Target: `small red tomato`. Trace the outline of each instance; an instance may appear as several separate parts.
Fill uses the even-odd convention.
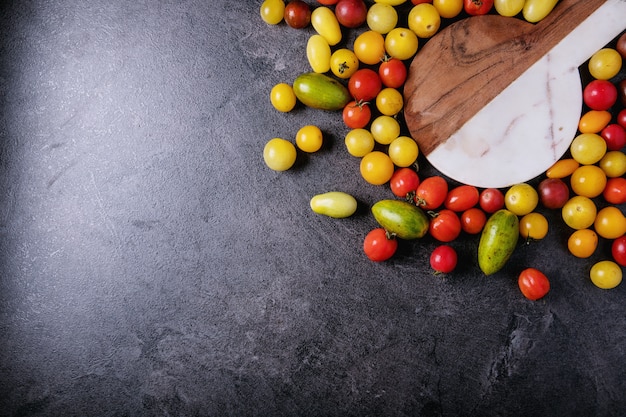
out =
[[[433,176],[425,179],[420,183],[416,191],[415,203],[425,210],[433,210],[440,207],[444,202],[448,192],[448,185],[446,180],[440,176]]]
[[[378,67],[379,76],[384,86],[392,88],[399,88],[403,86],[407,78],[407,69],[404,62],[396,58],[385,58]]]
[[[615,262],[622,266],[626,266],[626,236],[622,236],[614,240],[612,244],[612,255]]]
[[[453,210],[443,209],[438,212],[430,221],[429,228],[429,232],[432,237],[442,242],[450,242],[454,240],[459,236],[462,229],[459,217]]]
[[[626,106],[626,79],[622,79],[618,84],[618,88],[617,88],[620,101],[620,103],[624,106]]]
[[[625,31],[618,39],[616,43],[616,50],[619,52],[623,59],[626,59],[626,33]]]
[[[340,0],[317,0],[320,4],[328,6],[329,5],[335,5]]]
[[[311,18],[311,10],[308,4],[301,0],[292,0],[285,6],[284,15],[284,20],[290,27],[298,29],[304,28],[310,24]]]
[[[482,15],[486,14],[490,11],[493,6],[494,2],[493,0],[463,0],[464,11],[470,15]]]
[[[570,194],[568,185],[562,180],[558,178],[547,178],[542,180],[538,186],[538,192],[540,200],[543,206],[549,209],[557,209],[562,208],[569,199],[569,194]]]
[[[367,7],[363,0],[339,0],[335,7],[335,14],[338,21],[342,26],[349,28],[356,28],[364,24],[366,20],[368,8]]]
[[[457,266],[458,258],[456,251],[451,246],[445,245],[441,245],[434,249],[430,257],[430,264],[433,269],[438,273],[449,273],[453,271]]]
[[[619,125],[626,129],[626,109],[622,109],[617,115],[616,120]]]
[[[603,137],[607,145],[607,150],[611,151],[620,150],[626,145],[626,129],[619,124],[613,123],[605,127],[600,133],[601,137]]]
[[[462,212],[475,206],[479,201],[479,192],[476,187],[469,185],[460,185],[449,191],[444,204],[446,208],[458,212]]]
[[[375,99],[382,88],[382,82],[377,72],[369,68],[363,68],[358,70],[349,78],[348,85],[349,92],[356,101],[360,101],[367,102]]]
[[[346,126],[352,129],[364,128],[370,122],[371,116],[371,110],[368,103],[364,103],[355,101],[351,101],[344,107],[342,116],[344,122]]]
[[[549,292],[550,286],[548,278],[540,271],[534,268],[527,268],[520,273],[518,280],[519,287],[523,295],[530,300],[537,300],[545,296]]]
[[[588,107],[594,110],[609,110],[615,103],[617,99],[617,89],[614,84],[607,80],[598,80],[596,79],[587,84],[583,91],[583,101]]]
[[[626,203],[626,178],[622,177],[617,177],[613,178],[609,178],[606,183],[605,187],[602,193],[603,197],[608,203],[616,205],[622,204]]]
[[[487,220],[487,217],[485,213],[481,208],[473,207],[463,212],[461,216],[461,220],[462,230],[469,234],[477,234],[482,231]]]
[[[493,188],[488,188],[483,190],[480,194],[479,199],[479,205],[485,212],[490,214],[495,212],[504,207],[505,204],[504,195],[499,189]]]
[[[410,195],[416,191],[420,181],[417,172],[410,168],[406,167],[404,168],[400,168],[395,171],[390,180],[390,187],[393,194],[398,197],[403,198],[409,198]]]
[[[398,244],[397,240],[389,235],[384,228],[376,228],[369,232],[365,237],[363,246],[364,252],[369,259],[376,262],[382,262],[392,257],[396,251]]]
[[[411,0],[411,2],[413,5],[417,5],[423,3],[433,3],[433,0]]]

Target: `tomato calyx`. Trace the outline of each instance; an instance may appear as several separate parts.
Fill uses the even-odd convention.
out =
[[[355,100],[354,104],[350,106],[353,108],[357,108],[361,109],[366,105],[370,105],[370,102],[359,99],[360,100]]]

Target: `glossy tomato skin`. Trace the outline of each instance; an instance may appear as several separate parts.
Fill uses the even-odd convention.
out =
[[[356,129],[363,128],[370,122],[371,116],[371,111],[370,107],[368,103],[363,103],[352,101],[344,107],[342,114],[343,120],[346,126],[352,129]]]
[[[493,0],[464,0],[463,5],[465,12],[471,15],[482,15],[486,14],[490,11],[494,4]]]
[[[410,168],[400,168],[395,171],[390,181],[390,187],[393,194],[400,198],[406,198],[416,191],[420,181],[417,172]]]
[[[454,240],[459,236],[462,229],[461,222],[458,215],[454,211],[447,209],[441,209],[431,220],[429,226],[429,232],[432,237],[441,242],[450,242]]]
[[[411,2],[413,5],[417,5],[423,3],[433,3],[433,0],[411,0]]]
[[[612,151],[617,150],[621,150],[626,144],[626,129],[619,124],[613,123],[608,125],[600,132],[600,136],[604,139],[607,145],[607,150]]]
[[[622,177],[616,177],[614,178],[609,178],[602,193],[603,197],[608,203],[617,205],[626,203],[626,178]]]
[[[367,7],[363,0],[340,0],[336,3],[335,10],[335,14],[340,24],[345,27],[350,28],[357,28],[365,23],[367,15]]]
[[[479,198],[479,205],[485,212],[490,214],[494,213],[504,207],[505,204],[504,195],[499,189],[495,188],[488,188],[481,191]]]
[[[612,244],[612,256],[616,263],[622,266],[626,266],[626,236],[622,236],[614,240]]]
[[[397,249],[398,243],[396,239],[389,236],[388,235],[384,228],[376,228],[369,232],[365,237],[363,247],[364,252],[369,259],[375,262],[382,262],[392,257],[395,253]]]
[[[415,203],[423,209],[428,210],[433,210],[439,208],[444,202],[448,192],[448,186],[447,182],[443,177],[437,176],[433,176],[425,179],[421,182],[416,191]]]
[[[292,0],[285,6],[284,15],[284,19],[287,24],[291,27],[297,29],[305,28],[310,24],[311,18],[311,10],[308,4],[302,0]]]
[[[434,249],[430,257],[430,264],[433,269],[438,273],[450,273],[456,268],[458,260],[458,255],[454,248],[448,245],[441,245]]]
[[[407,78],[407,69],[403,61],[396,58],[390,58],[383,60],[379,66],[378,70],[381,81],[385,87],[395,88],[399,88],[403,86]]]
[[[476,207],[472,207],[461,214],[461,223],[463,231],[469,234],[476,234],[481,233],[487,221],[487,217],[485,213],[482,209]]]
[[[534,268],[527,268],[521,272],[518,278],[518,285],[523,295],[530,300],[537,300],[545,296],[549,292],[550,286],[548,278],[540,271]]]
[[[558,178],[547,178],[542,180],[538,186],[538,190],[540,201],[544,207],[551,209],[560,209],[569,199],[569,187],[564,181]]]
[[[348,89],[353,98],[358,101],[368,102],[376,98],[376,97],[382,88],[382,82],[377,72],[369,68],[363,68],[358,70],[349,78],[348,85]]]
[[[621,126],[626,129],[626,109],[623,109],[619,111],[616,118],[617,123]]]
[[[330,5],[334,5],[338,3],[339,0],[317,0],[318,3],[326,6]]]
[[[445,207],[456,212],[463,212],[475,206],[479,201],[479,192],[476,187],[469,185],[460,185],[449,191],[444,202]]]
[[[593,80],[583,89],[583,101],[588,107],[594,110],[608,110],[614,105],[617,99],[617,88],[610,81],[604,80]]]

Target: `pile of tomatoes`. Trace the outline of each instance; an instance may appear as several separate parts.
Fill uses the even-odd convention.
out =
[[[626,266],[626,219],[620,207],[626,202],[626,154],[626,80],[617,81],[626,55],[626,34],[622,35],[613,47],[604,48],[592,56],[585,67],[587,79],[583,93],[584,110],[569,152],[545,173],[544,177],[535,188],[527,183],[516,184],[506,189],[482,189],[469,185],[454,185],[441,175],[420,178],[417,165],[419,150],[415,141],[403,133],[402,117],[403,101],[402,89],[407,77],[407,66],[422,42],[436,34],[444,20],[492,12],[536,22],[548,15],[557,0],[378,0],[368,5],[362,0],[316,0],[315,8],[302,0],[265,0],[261,6],[261,17],[267,24],[279,24],[283,21],[292,28],[305,28],[311,25],[315,30],[307,46],[307,57],[312,71],[329,75],[345,83],[353,99],[340,112],[346,128],[345,147],[350,155],[360,158],[360,174],[368,184],[388,186],[395,197],[414,203],[430,215],[429,235],[441,244],[431,253],[431,267],[439,273],[451,273],[455,268],[459,257],[450,243],[464,233],[479,236],[491,214],[504,208],[519,216],[519,234],[525,241],[542,240],[550,229],[547,218],[535,209],[541,205],[548,209],[560,210],[562,219],[573,232],[567,243],[569,253],[580,258],[588,258],[595,252],[600,239],[612,240],[612,258],[598,262],[591,268],[590,279],[599,288],[613,288],[622,281],[622,267]],[[323,138],[320,129],[309,124],[298,132],[295,147],[289,140],[274,138],[265,145],[264,158],[269,167],[276,170],[289,169],[295,162],[297,150],[314,152],[321,148]],[[398,246],[398,239],[379,226],[364,237],[363,248],[368,259],[379,262],[394,256]],[[532,300],[543,297],[549,290],[549,279],[540,271],[529,267],[520,273],[518,282],[523,295]],[[288,82],[275,85],[270,94],[271,104],[281,112],[292,111],[297,101]],[[342,31],[358,28],[359,32],[350,47],[341,44]],[[408,27],[398,26],[400,21]]]

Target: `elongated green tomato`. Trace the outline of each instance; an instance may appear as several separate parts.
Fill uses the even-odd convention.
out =
[[[326,75],[312,72],[299,75],[294,81],[293,86],[293,90],[297,98],[306,106],[326,110],[339,110],[344,108],[347,103],[352,99],[347,88],[337,80]]]
[[[523,7],[522,12],[524,19],[531,23],[535,23],[540,21],[546,17],[554,8],[558,0],[526,0]]]
[[[352,215],[356,212],[358,205],[356,199],[352,196],[344,192],[335,191],[325,193],[316,195],[310,199],[310,207],[315,213],[334,218],[345,218]]]
[[[494,0],[494,6],[498,14],[507,17],[511,17],[515,16],[521,12],[525,4],[525,0]]]
[[[317,33],[325,38],[330,46],[334,46],[340,42],[342,38],[342,34],[340,25],[334,13],[330,8],[323,6],[314,9],[311,15],[311,24]]]
[[[517,244],[519,233],[519,220],[517,215],[508,210],[502,209],[497,211],[489,217],[483,229],[479,243],[478,252],[478,261],[480,269],[487,275],[491,275],[502,269],[513,253]]]
[[[312,69],[315,73],[327,73],[330,69],[331,49],[326,39],[322,36],[318,34],[314,34],[308,39],[306,50],[307,59]]]
[[[371,210],[376,220],[384,229],[402,239],[408,240],[420,238],[427,234],[429,227],[429,219],[425,212],[413,204],[400,200],[387,199],[379,201],[373,205]]]
[[[283,0],[264,0],[260,8],[260,14],[263,21],[268,24],[275,25],[279,24],[283,20],[285,7],[285,4]]]

